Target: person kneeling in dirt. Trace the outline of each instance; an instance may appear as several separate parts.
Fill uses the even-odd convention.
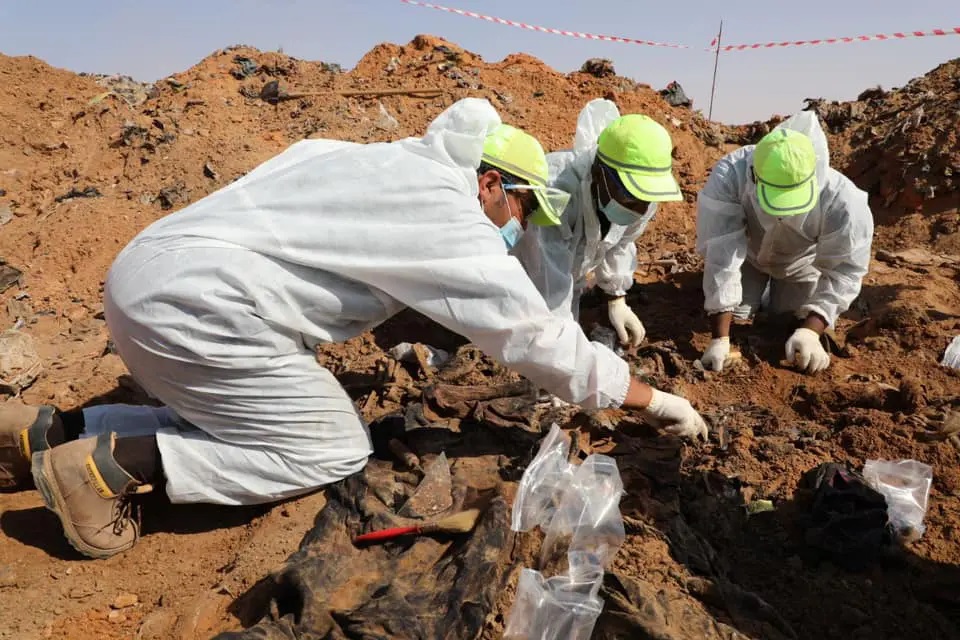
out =
[[[134,546],[139,534],[128,499],[162,484],[173,503],[202,502],[235,505],[269,502],[305,493],[361,471],[372,449],[369,431],[340,383],[314,359],[315,345],[344,341],[378,325],[408,305],[469,339],[489,354],[564,399],[591,407],[631,407],[679,436],[706,437],[706,425],[689,402],[631,379],[628,364],[602,345],[589,342],[574,321],[554,318],[518,262],[506,252],[538,209],[540,219],[556,221],[565,199],[546,187],[547,165],[540,143],[527,134],[503,124],[487,100],[467,99],[455,103],[431,123],[425,136],[378,144],[357,144],[326,140],[303,140],[230,185],[149,226],[118,254],[104,287],[105,316],[116,349],[134,378],[163,408],[109,405],[62,413],[50,406],[4,405],[0,419],[0,472],[7,481],[25,481],[30,472],[48,507],[58,514],[70,543],[87,556],[107,557]]]
[[[705,258],[703,284],[706,313],[711,317],[712,341],[700,359],[705,368],[720,372],[729,356],[731,319],[749,319],[762,307],[774,314],[792,313],[801,323],[786,343],[786,361],[811,374],[828,368],[831,358],[821,343],[821,336],[851,304],[858,295],[870,262],[873,222],[867,194],[830,166],[827,140],[814,112],[802,112],[783,122],[757,144],[735,150],[717,163],[698,199],[696,250]]]
[[[607,297],[609,319],[623,344],[639,345],[645,337],[645,328],[636,314],[626,303],[626,294],[633,284],[636,267],[636,241],[656,214],[659,202],[682,201],[682,194],[672,172],[672,141],[666,129],[647,116],[638,114],[621,115],[615,104],[605,98],[589,101],[579,115],[573,150],[547,154],[552,186],[571,194],[571,200],[563,214],[561,224],[535,227],[514,252],[554,313],[578,320],[580,300],[589,273],[594,272],[596,283]]]

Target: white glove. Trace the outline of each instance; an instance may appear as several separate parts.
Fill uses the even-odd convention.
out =
[[[705,369],[718,372],[722,370],[730,353],[730,341],[729,337],[722,337],[713,339],[701,357],[701,363]]]
[[[617,333],[621,343],[625,345],[639,346],[645,336],[645,328],[637,316],[627,305],[624,297],[619,297],[609,301],[608,306],[608,314],[610,321]],[[628,336],[628,331],[633,337],[632,342]]]
[[[704,420],[686,399],[675,395],[652,389],[652,398],[650,404],[640,412],[647,420],[657,427],[663,427],[668,432],[680,437],[685,437],[695,440],[700,436],[705,442],[708,437],[708,428]]]
[[[790,364],[796,364],[800,369],[809,373],[815,373],[827,369],[830,364],[830,356],[824,349],[821,343],[819,334],[812,330],[804,328],[798,328],[786,342],[786,361]]]

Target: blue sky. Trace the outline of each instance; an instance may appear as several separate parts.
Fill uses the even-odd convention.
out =
[[[78,71],[127,74],[142,80],[155,80],[188,67],[216,49],[233,44],[249,44],[268,51],[279,48],[298,58],[337,62],[349,68],[375,44],[386,41],[404,44],[421,32],[444,37],[494,62],[517,50],[529,53],[562,71],[576,70],[589,57],[613,58],[617,72],[660,88],[677,79],[700,108],[707,111],[713,62],[712,54],[699,50],[708,45],[723,17],[725,43],[780,41],[960,26],[960,2],[953,0],[809,0],[802,2],[676,0],[658,3],[639,0],[597,0],[567,3],[538,0],[439,0],[435,3],[550,27],[693,45],[692,51],[583,40],[537,33],[403,4],[396,0],[161,0],[7,0],[0,3],[0,52],[10,55],[35,55],[54,65]],[[960,35],[909,40],[740,52],[721,55],[714,118],[726,122],[744,122],[799,110],[805,97],[851,99],[869,85],[897,86],[960,54]]]

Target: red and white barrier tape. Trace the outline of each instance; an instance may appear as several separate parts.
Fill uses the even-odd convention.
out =
[[[687,49],[688,45],[665,43],[615,36],[601,35],[543,27],[482,14],[470,11],[442,6],[415,0],[399,0],[410,5],[434,9],[469,17],[476,18],[499,24],[545,33],[587,39],[640,45]]]
[[[903,39],[933,36],[960,35],[960,26],[947,29],[935,29],[928,31],[895,32],[888,34],[862,35],[853,37],[844,37],[794,41],[775,42],[748,44],[726,45],[720,46],[720,51],[737,51],[802,46],[809,46],[827,44],[845,44],[870,41],[878,41]],[[709,51],[716,51],[717,40],[715,37],[710,46]]]
[[[409,5],[433,9],[468,17],[485,20],[489,22],[550,34],[594,40],[670,48],[687,49],[688,45],[658,42],[617,36],[602,35],[544,27],[482,14],[466,10],[447,7],[417,0],[399,0]],[[747,44],[725,45],[720,46],[719,51],[737,51],[831,44],[843,44],[873,41],[879,41],[950,35],[960,35],[960,26],[946,29],[934,29],[926,31],[895,32],[888,34],[862,35],[858,36]],[[714,38],[706,51],[717,51],[717,38]]]

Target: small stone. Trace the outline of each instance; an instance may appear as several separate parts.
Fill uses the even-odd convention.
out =
[[[128,593],[120,593],[111,605],[115,609],[122,609],[134,606],[139,602],[138,596],[136,594]]]
[[[13,219],[14,215],[12,210],[8,204],[0,204],[0,226],[4,225],[8,223]]]
[[[115,623],[121,623],[126,621],[126,617],[121,611],[114,610],[109,613],[107,618],[110,622]]]

